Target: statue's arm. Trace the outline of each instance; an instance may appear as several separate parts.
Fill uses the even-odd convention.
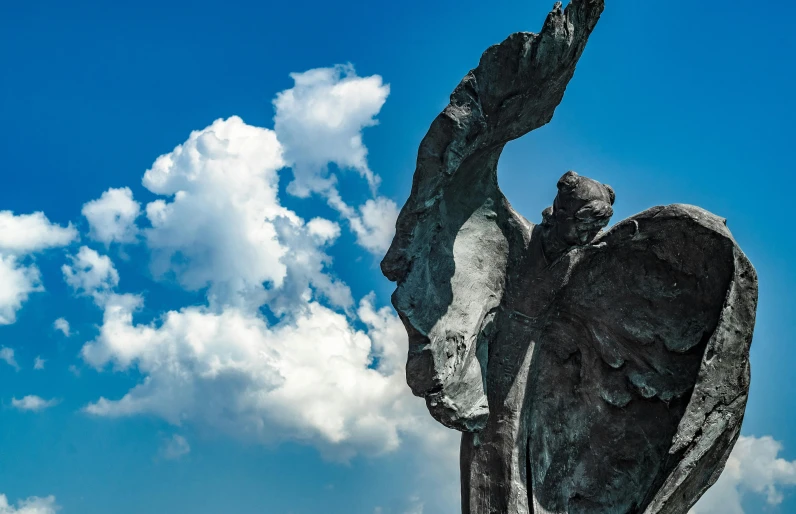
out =
[[[495,173],[497,158],[506,143],[548,123],[561,100],[591,33],[595,27],[604,8],[604,0],[571,0],[565,10],[558,1],[548,16],[540,34],[526,32],[514,33],[501,43],[488,48],[482,56],[478,66],[467,74],[451,94],[450,103],[434,121],[420,145],[411,193],[399,216],[395,238],[382,264],[382,270],[390,280],[399,282],[411,267],[411,250],[414,230],[422,214],[432,209],[446,189],[455,183],[459,192],[484,196],[483,181],[497,184]],[[482,166],[467,166],[471,161],[476,161]]]
[[[527,222],[513,212],[498,188],[496,170],[502,148],[507,143],[549,122],[603,9],[605,0],[572,0],[565,10],[557,3],[539,34],[517,33],[486,50],[477,67],[467,74],[456,88],[446,109],[435,119],[420,145],[411,193],[398,218],[395,238],[381,265],[384,275],[398,284],[392,300],[411,338],[406,378],[414,393],[425,398],[434,417],[447,426],[467,431],[481,429],[488,413],[484,372],[489,327],[493,313],[501,300],[509,251],[528,229]]]

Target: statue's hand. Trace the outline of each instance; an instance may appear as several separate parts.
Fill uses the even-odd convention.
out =
[[[521,32],[510,35],[505,41],[486,50],[477,66],[459,86],[468,94],[452,96],[452,101],[465,105],[474,99],[480,104],[480,110],[467,108],[467,112],[482,112],[485,128],[477,136],[487,146],[502,145],[548,123],[562,99],[566,86],[574,74],[575,67],[604,9],[604,0],[571,0],[565,10],[558,1],[547,17],[540,33]]]

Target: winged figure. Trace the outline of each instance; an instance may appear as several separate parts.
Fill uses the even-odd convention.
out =
[[[406,379],[414,394],[423,397],[433,418],[462,433],[461,454],[462,508],[463,514],[641,514],[685,513],[717,479],[738,436],[746,404],[750,379],[749,356],[757,302],[757,276],[727,228],[725,220],[693,205],[657,206],[605,229],[613,213],[614,189],[571,171],[559,179],[554,204],[543,212],[541,224],[530,223],[513,209],[498,187],[496,167],[504,144],[549,123],[604,8],[604,0],[571,0],[565,9],[557,2],[540,33],[516,33],[485,51],[477,67],[465,76],[421,143],[411,193],[398,218],[395,239],[381,266],[384,274],[398,285],[391,299],[410,337]]]

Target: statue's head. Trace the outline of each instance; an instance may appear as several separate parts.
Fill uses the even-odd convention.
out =
[[[573,171],[569,171],[561,177],[557,184],[558,192],[553,205],[544,212],[545,223],[549,229],[549,236],[555,239],[556,246],[563,246],[568,247],[588,244],[593,241],[602,228],[607,225],[613,213],[612,206],[615,200],[615,193],[611,187],[586,177],[581,176]]]

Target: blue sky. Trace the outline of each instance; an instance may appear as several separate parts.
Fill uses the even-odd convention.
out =
[[[451,514],[457,512],[456,436],[435,425],[402,382],[402,330],[388,307],[392,287],[377,270],[394,211],[408,196],[418,143],[452,90],[485,48],[517,30],[538,30],[552,2],[508,1],[487,9],[481,1],[388,3],[138,2],[133,5],[21,2],[0,7],[0,212],[0,321],[0,470],[0,514],[50,514],[56,504],[64,514],[259,513]],[[760,301],[752,357],[752,387],[741,443],[724,478],[696,512],[796,512],[796,383],[793,379],[796,269],[790,262],[796,242],[789,234],[795,178],[793,158],[796,77],[793,3],[777,0],[760,7],[731,2],[697,8],[690,2],[610,2],[551,124],[508,146],[499,165],[501,185],[516,208],[532,221],[553,200],[556,179],[569,168],[614,186],[616,221],[655,204],[694,203],[723,216],[760,275]],[[68,331],[53,326],[60,317],[69,323]]]

